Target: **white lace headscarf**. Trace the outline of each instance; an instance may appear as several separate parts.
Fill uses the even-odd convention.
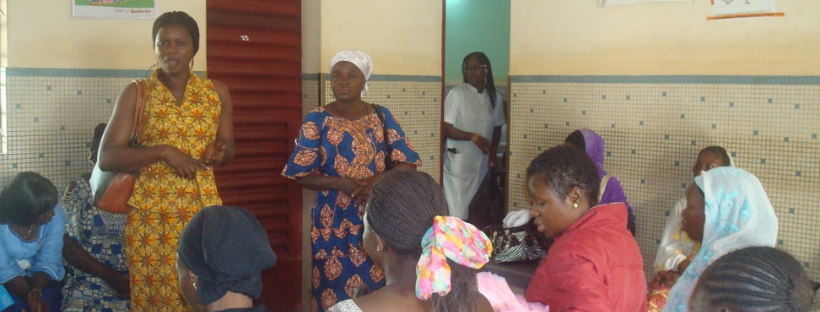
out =
[[[698,279],[707,266],[722,256],[734,250],[751,246],[774,246],[777,238],[778,224],[776,215],[763,187],[758,178],[743,169],[730,167],[719,167],[708,171],[695,178],[695,183],[704,192],[705,206],[705,219],[702,245],[692,262],[671,289],[664,311],[688,311],[688,302]]]
[[[373,65],[371,57],[366,53],[356,50],[346,50],[338,53],[331,59],[330,66],[331,71],[338,62],[345,61],[352,63],[364,74],[365,79],[365,83],[364,87],[361,91],[361,97],[364,97],[369,87],[367,83],[372,73]]]

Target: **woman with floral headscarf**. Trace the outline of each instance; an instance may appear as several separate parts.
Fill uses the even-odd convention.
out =
[[[682,214],[682,228],[693,241],[701,242],[701,247],[687,268],[672,288],[664,311],[687,311],[687,305],[698,279],[708,265],[724,255],[734,250],[751,246],[774,246],[777,237],[778,225],[777,218],[760,181],[752,174],[742,169],[729,167],[719,167],[703,173],[695,179],[695,183],[686,190],[687,205]]]
[[[351,297],[363,283],[373,291],[384,285],[384,274],[380,267],[374,266],[361,245],[364,207],[374,183],[389,169],[413,170],[421,164],[419,157],[409,139],[405,135],[399,123],[386,108],[362,101],[373,66],[370,57],[363,52],[353,50],[339,52],[331,60],[331,87],[336,100],[311,112],[302,123],[299,141],[282,173],[286,177],[294,179],[302,186],[317,190],[312,213],[312,267],[313,285],[311,311],[323,311],[337,302]],[[387,167],[388,162],[396,163],[392,169]]]
[[[486,235],[470,224],[455,217],[447,217],[448,207],[442,190],[432,177],[423,172],[396,171],[385,175],[374,187],[364,218],[365,222],[364,245],[376,264],[384,268],[387,286],[367,296],[341,302],[330,308],[330,312],[411,311],[469,311],[488,312],[493,310],[488,300],[478,292],[476,273],[489,259],[493,247]]]

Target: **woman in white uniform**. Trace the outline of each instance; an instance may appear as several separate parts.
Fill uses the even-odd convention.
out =
[[[496,91],[490,61],[483,52],[473,52],[466,56],[462,64],[463,79],[465,83],[454,88],[449,92],[445,100],[444,119],[444,131],[446,138],[444,156],[444,170],[443,179],[444,189],[451,215],[465,220],[468,215],[468,207],[483,179],[487,174],[489,169],[494,169],[498,162],[496,155],[501,133],[501,127],[505,122],[504,107],[501,95]]]

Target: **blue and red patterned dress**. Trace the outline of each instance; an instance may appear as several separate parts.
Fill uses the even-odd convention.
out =
[[[388,150],[378,114],[374,112],[356,120],[335,116],[323,108],[319,108],[310,113],[302,124],[299,141],[282,173],[286,177],[295,179],[313,173],[318,173],[333,177],[351,177],[357,179],[365,179],[385,170],[385,157],[389,149],[393,161],[421,165],[419,157],[410,141],[403,132],[399,123],[386,108],[380,107],[388,132]],[[364,204],[358,205],[348,195],[336,190],[318,190],[312,213],[312,289],[311,311],[324,311],[338,302],[350,298],[363,282],[372,291],[384,286],[384,274],[380,267],[374,265],[363,249],[362,242]]]

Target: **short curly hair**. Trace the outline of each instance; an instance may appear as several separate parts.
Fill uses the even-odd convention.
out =
[[[540,179],[547,184],[549,188],[559,196],[562,201],[566,200],[566,197],[573,187],[579,187],[583,192],[591,207],[597,205],[600,183],[597,168],[588,155],[583,151],[569,145],[564,144],[553,147],[545,151],[533,159],[526,170],[527,179]]]
[[[55,207],[57,203],[57,191],[54,185],[47,179],[41,175],[35,172],[22,172],[17,174],[7,186],[0,193],[0,224],[12,224],[20,226],[29,226],[35,223],[40,215]]]

